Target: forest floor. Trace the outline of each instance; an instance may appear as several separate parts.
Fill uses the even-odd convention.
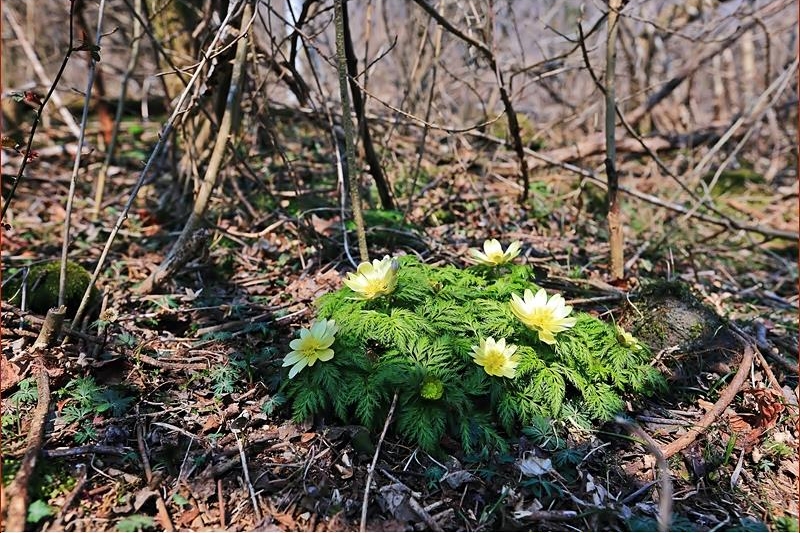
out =
[[[523,436],[509,437],[509,453],[465,453],[451,446],[438,458],[419,451],[394,434],[367,436],[332,419],[296,422],[279,394],[282,359],[299,328],[311,322],[314,298],[340,287],[344,273],[353,270],[343,247],[342,228],[347,227],[349,248],[355,256],[355,233],[342,221],[333,155],[317,140],[326,138],[298,117],[277,142],[292,162],[290,173],[274,151],[253,147],[248,157],[251,172],[229,171],[217,192],[208,220],[212,235],[201,253],[154,294],[139,294],[135,289],[166,255],[190,208],[166,163],[146,185],[112,247],[99,281],[104,321],[48,353],[46,363],[53,393],[40,465],[30,484],[29,528],[40,530],[358,530],[365,509],[367,530],[655,530],[659,504],[670,498],[673,530],[798,530],[798,490],[798,242],[701,221],[625,195],[627,279],[623,285],[607,284],[607,235],[603,218],[603,191],[593,182],[551,166],[534,170],[531,198],[520,206],[514,154],[481,138],[452,150],[430,146],[417,183],[396,162],[416,160],[414,140],[394,142],[386,169],[401,202],[395,213],[372,209],[366,214],[371,255],[416,254],[426,262],[465,265],[468,250],[489,238],[523,242],[522,259],[535,267],[540,285],[558,288],[572,305],[607,320],[624,320],[642,287],[664,279],[685,281],[695,298],[755,342],[759,352],[733,401],[693,443],[668,459],[673,494],[663,493],[658,467],[642,441],[614,422],[589,430],[563,422],[557,427],[530,428]],[[744,351],[695,345],[691,349],[659,351],[659,358],[671,384],[668,390],[646,399],[630,399],[628,414],[662,449],[688,432],[713,406],[738,371]],[[24,265],[59,258],[72,157],[42,150],[29,177],[19,185],[2,238],[3,279],[22,275]],[[2,460],[4,485],[12,479],[23,453],[37,397],[31,348],[43,318],[9,303],[4,289],[2,313]],[[73,215],[69,257],[92,270],[135,181],[156,133],[154,129],[130,135],[112,171],[99,220],[91,222],[93,180],[79,179]],[[793,172],[778,173],[766,181],[730,181],[714,199],[723,212],[747,222],[796,232],[798,183]],[[623,162],[624,184],[653,195],[671,196],[678,189],[633,156]],[[365,508],[365,487],[374,447],[381,444]],[[6,154],[2,173],[15,175],[19,158]],[[89,154],[86,169],[93,176],[100,163]],[[39,140],[57,147],[59,138]]]

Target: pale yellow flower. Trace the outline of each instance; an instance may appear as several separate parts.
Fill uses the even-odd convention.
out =
[[[473,346],[473,359],[478,365],[482,366],[487,374],[494,376],[513,378],[516,372],[516,368],[519,363],[519,356],[514,354],[517,350],[517,346],[512,344],[506,345],[506,341],[503,337],[499,341],[495,341],[492,337],[480,340],[480,346]]]
[[[549,344],[555,344],[555,334],[563,331],[574,326],[576,322],[576,318],[567,318],[572,310],[572,306],[567,306],[563,297],[559,294],[554,294],[548,299],[545,289],[539,289],[535,296],[529,288],[524,291],[524,299],[512,293],[511,310],[525,325],[537,331],[540,341]]]
[[[344,281],[345,284],[357,294],[357,298],[366,300],[370,300],[377,297],[390,294],[394,291],[397,281],[397,271],[399,267],[396,259],[386,256],[381,260],[373,260],[373,262],[363,262],[359,264],[355,273],[349,273]]]
[[[616,324],[617,340],[618,342],[625,347],[630,349],[633,351],[639,351],[642,347],[638,340],[630,333],[626,331],[620,326]]]
[[[292,340],[290,344],[292,351],[287,354],[283,361],[282,367],[292,366],[289,372],[289,378],[291,379],[307,366],[312,366],[318,361],[327,361],[333,358],[334,350],[330,348],[334,341],[338,328],[334,320],[321,319],[314,322],[310,329],[302,328],[300,332],[300,338]]]
[[[493,266],[501,265],[509,262],[519,255],[521,247],[521,243],[517,241],[512,242],[504,252],[502,246],[498,240],[491,239],[484,242],[483,248],[483,252],[476,248],[469,249],[469,253],[474,261],[482,265]]]

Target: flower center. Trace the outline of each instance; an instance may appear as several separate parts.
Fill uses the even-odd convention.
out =
[[[494,375],[499,375],[506,361],[504,354],[498,350],[490,350],[485,353],[485,362],[484,367],[487,373]]]

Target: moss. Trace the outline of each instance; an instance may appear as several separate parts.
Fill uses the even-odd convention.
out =
[[[26,279],[27,291],[27,308],[31,311],[38,314],[45,314],[49,309],[58,306],[58,298],[60,267],[60,261],[52,261],[31,266]],[[91,273],[79,264],[72,261],[67,261],[67,275],[65,295],[65,303],[67,307],[67,316],[71,317],[75,315],[87,286],[91,279]],[[22,296],[21,285],[22,277],[10,281],[7,293],[10,297],[9,302],[20,307]],[[98,291],[93,287],[91,298],[95,299]]]
[[[644,288],[640,296],[640,301],[637,305],[643,316],[637,321],[633,328],[634,335],[650,345],[656,351],[672,346],[686,347],[708,341],[714,334],[720,324],[720,319],[713,311],[702,304],[691,292],[687,284],[679,282],[656,282]]]

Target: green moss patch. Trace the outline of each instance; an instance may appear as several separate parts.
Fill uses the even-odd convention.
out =
[[[60,266],[60,261],[52,261],[31,266],[28,271],[27,276],[19,276],[11,281],[4,291],[13,305],[22,306],[22,292],[23,281],[25,284],[27,309],[38,314],[45,314],[51,308],[57,307],[58,301]],[[68,317],[74,316],[78,308],[84,293],[91,279],[91,273],[75,262],[68,261],[66,274],[65,301]],[[92,298],[96,298],[96,289],[92,289]]]

